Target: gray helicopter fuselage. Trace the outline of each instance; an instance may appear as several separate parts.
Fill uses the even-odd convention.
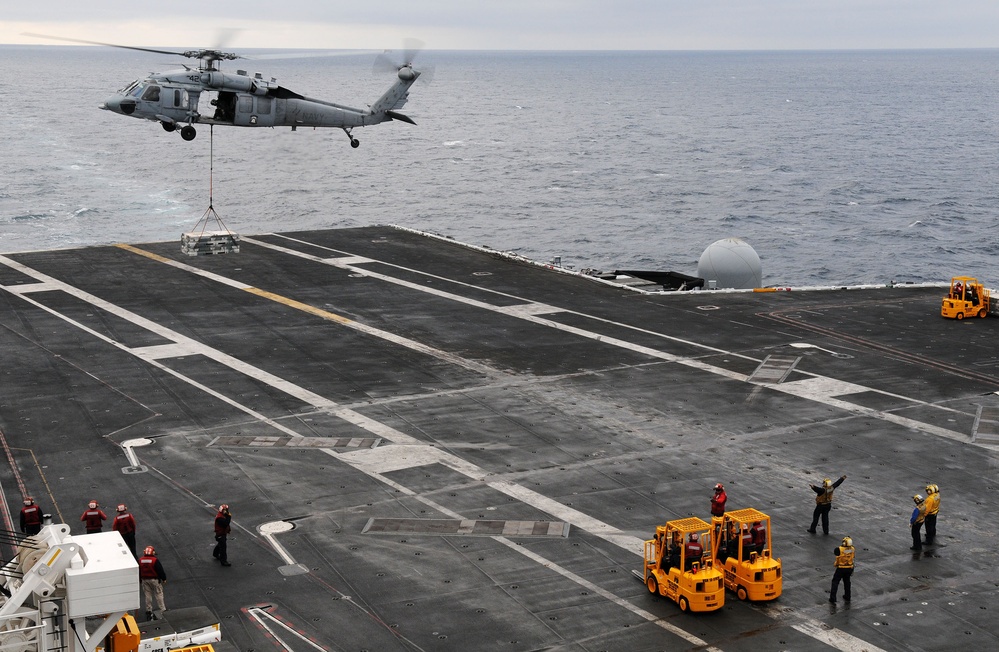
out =
[[[361,109],[306,97],[279,86],[275,78],[265,79],[258,73],[251,77],[240,71],[236,74],[226,73],[216,70],[202,71],[186,69],[155,74],[143,80],[138,80],[106,99],[101,108],[125,115],[160,122],[171,131],[174,125],[191,124],[213,124],[253,127],[279,127],[350,128],[381,123],[395,119],[412,122],[405,116],[395,112],[406,103],[409,88],[420,73],[408,68],[401,69],[393,86],[369,108]]]

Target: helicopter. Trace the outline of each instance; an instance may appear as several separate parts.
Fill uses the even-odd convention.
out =
[[[352,133],[353,128],[393,121],[399,121],[415,125],[415,121],[398,111],[407,103],[410,88],[422,73],[412,68],[416,47],[407,47],[402,63],[393,62],[382,53],[379,60],[383,68],[390,66],[398,78],[385,93],[365,110],[304,96],[279,85],[275,77],[265,79],[259,71],[251,76],[243,69],[234,73],[221,71],[220,62],[251,58],[213,48],[183,51],[173,51],[122,45],[25,32],[25,36],[179,56],[199,60],[196,68],[186,64],[180,69],[150,74],[147,78],[137,79],[106,99],[99,108],[122,115],[159,122],[166,132],[178,131],[184,141],[194,140],[197,134],[195,125],[221,125],[247,127],[287,127],[341,128],[348,137],[351,147],[357,148],[360,142]],[[212,109],[210,114],[201,110],[206,96]]]

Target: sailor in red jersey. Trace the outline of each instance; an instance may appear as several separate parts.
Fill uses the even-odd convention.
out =
[[[214,521],[214,527],[215,539],[217,543],[213,551],[213,556],[220,561],[221,565],[226,567],[231,566],[227,558],[227,537],[231,530],[231,515],[228,504],[221,504]]]
[[[146,607],[146,620],[153,620],[153,600],[155,599],[156,605],[161,613],[166,611],[164,599],[163,586],[166,580],[166,574],[160,562],[156,556],[154,546],[146,546],[143,556],[139,558],[139,576],[143,590]]]
[[[112,523],[112,530],[119,533],[129,548],[134,557],[138,558],[136,547],[136,523],[134,517],[128,512],[126,504],[119,504],[116,509],[117,513]]]
[[[34,499],[29,496],[23,500],[24,506],[20,513],[20,529],[22,533],[29,535],[34,535],[39,533],[42,523],[42,509],[34,503]]]
[[[103,523],[107,518],[106,514],[100,509],[96,500],[91,500],[87,509],[82,515],[80,520],[85,522],[86,532],[88,534],[96,533],[102,531]]]

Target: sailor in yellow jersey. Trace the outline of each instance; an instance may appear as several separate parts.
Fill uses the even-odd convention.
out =
[[[932,545],[936,534],[936,522],[939,509],[940,499],[938,486],[934,484],[927,484],[926,489],[927,496],[925,500],[926,508],[926,513],[924,521],[925,531],[924,543],[927,545]]]
[[[814,534],[820,518],[824,534],[829,535],[829,513],[832,507],[833,493],[836,488],[848,477],[844,475],[834,482],[829,478],[825,478],[821,486],[810,485],[811,489],[816,493],[816,506],[814,510],[811,524],[807,531]]]
[[[842,580],[844,587],[844,602],[850,602],[851,598],[851,577],[854,569],[855,557],[855,550],[851,538],[847,536],[843,538],[840,546],[834,549],[834,554],[836,555],[835,564],[836,569],[832,581],[829,602],[833,604],[837,603],[837,595],[840,582]]]

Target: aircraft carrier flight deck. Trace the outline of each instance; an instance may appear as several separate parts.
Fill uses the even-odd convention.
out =
[[[997,649],[999,604],[999,394],[999,318],[951,320],[940,317],[942,286],[766,292],[641,292],[407,230],[375,227],[243,236],[239,253],[189,257],[173,242],[1,254],[0,262],[0,427],[6,460],[0,471],[7,529],[15,530],[22,495],[31,494],[53,517],[82,535],[81,512],[95,499],[110,513],[123,501],[138,521],[138,546],[154,545],[167,573],[166,608],[207,607],[220,619],[226,650],[412,651],[895,650]],[[709,520],[709,497],[719,481],[728,492],[728,509],[756,508],[772,518],[772,556],[782,559],[783,593],[771,602],[742,601],[729,590],[721,610],[687,613],[634,577],[657,525],[693,516]],[[936,544],[911,552],[909,513],[927,484],[937,484],[942,497]],[[857,547],[852,602],[828,603],[835,548],[848,535]],[[807,532],[816,500],[809,485],[848,476],[835,492],[829,534]],[[225,502],[234,513],[227,568],[212,558],[214,509]]]

